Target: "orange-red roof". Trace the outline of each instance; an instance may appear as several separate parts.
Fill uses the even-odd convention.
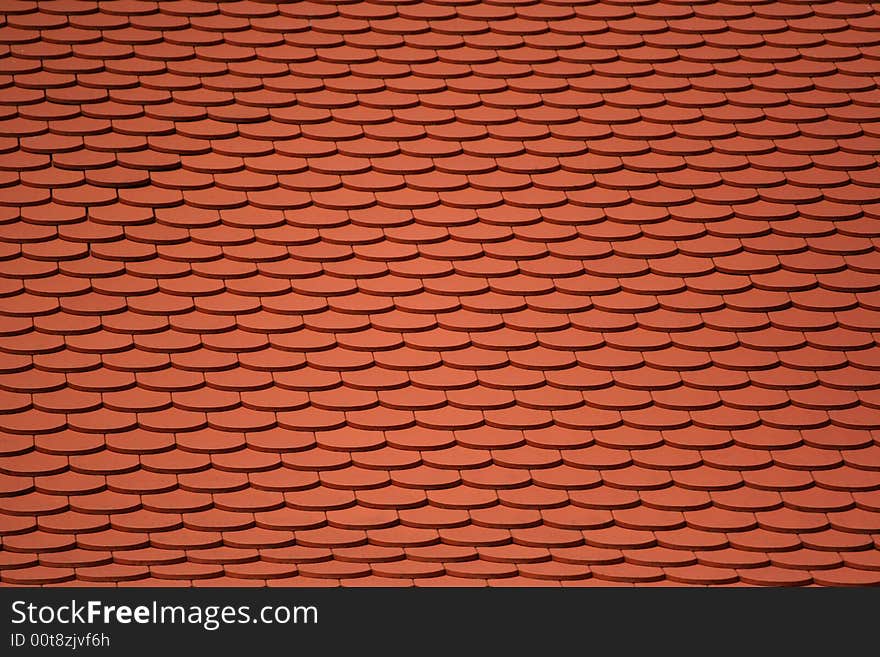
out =
[[[4,584],[241,585],[880,585],[880,92],[880,22],[875,5],[859,2],[499,1],[483,2],[55,2],[5,3],[0,50],[0,579]]]

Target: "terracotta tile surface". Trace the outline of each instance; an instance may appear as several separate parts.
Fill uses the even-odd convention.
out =
[[[0,47],[0,581],[4,585],[235,586],[880,585],[880,8],[864,2],[618,0],[449,2],[53,1],[4,3]]]

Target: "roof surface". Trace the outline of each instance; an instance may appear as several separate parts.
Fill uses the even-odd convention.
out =
[[[867,3],[625,1],[444,3],[78,2],[8,2],[0,40],[0,579],[6,584],[232,585],[827,585],[880,583],[880,177],[880,20]]]

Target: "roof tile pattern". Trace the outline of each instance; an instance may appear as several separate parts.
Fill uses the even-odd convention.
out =
[[[880,19],[877,6],[863,2],[618,0],[445,2],[51,1],[6,3],[0,37],[0,578],[5,585],[491,585],[880,585],[880,140]]]

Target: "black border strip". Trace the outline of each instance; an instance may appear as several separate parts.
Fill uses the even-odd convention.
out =
[[[880,607],[880,589],[625,589],[378,589],[117,589],[111,588],[33,589],[0,588],[0,615],[3,625],[0,654],[70,654],[71,647],[31,648],[31,635],[104,633],[110,640],[110,648],[80,646],[71,654],[180,654],[194,649],[214,655],[332,655],[355,652],[363,655],[461,653],[465,655],[590,655],[675,654],[681,651],[751,651],[763,656],[772,648],[787,656],[799,650],[812,654],[825,644],[837,654],[849,654],[866,649],[876,654],[880,640],[876,630]],[[258,610],[266,605],[315,606],[319,621],[284,625],[232,624],[210,631],[199,625],[109,624],[13,624],[12,604],[16,601],[38,605],[85,605],[92,599],[107,605],[148,606],[158,604],[206,607],[247,605]],[[12,647],[14,632],[25,638],[23,647]]]

